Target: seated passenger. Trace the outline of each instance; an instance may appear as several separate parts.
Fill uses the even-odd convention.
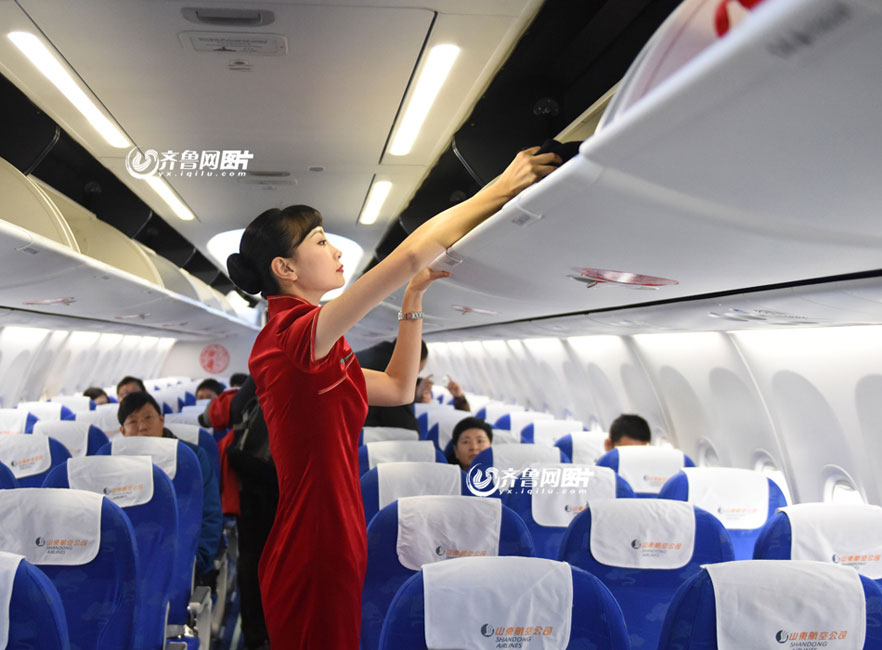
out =
[[[451,444],[451,451],[448,457],[448,462],[452,464],[458,464],[464,471],[468,471],[470,464],[477,454],[491,446],[493,437],[492,426],[481,418],[467,417],[459,422],[453,429]]]
[[[210,378],[204,380],[197,386],[196,393],[196,397],[197,401],[200,400],[212,399],[224,392],[224,387],[219,381]]]
[[[248,373],[233,373],[230,377],[229,384],[230,382],[230,388],[239,388],[246,382],[249,377]]]
[[[83,393],[84,396],[89,397],[97,405],[109,403],[109,397],[103,389],[99,387],[88,387]]]
[[[135,392],[147,392],[145,385],[141,379],[131,376],[125,376],[116,386],[117,397],[120,402],[129,394]]]
[[[607,452],[616,447],[626,446],[647,445],[651,444],[651,432],[648,424],[645,419],[637,415],[629,414],[622,414],[610,425],[609,436],[604,442],[605,449]]]
[[[453,405],[456,410],[466,411],[470,411],[470,406],[459,384],[447,376],[448,381],[445,388],[450,392],[453,398]],[[432,390],[434,383],[431,379],[432,375],[427,377],[418,379],[415,395],[415,403],[430,403],[433,401]]]
[[[185,441],[181,441],[197,454],[203,478],[203,506],[202,525],[197,553],[196,572],[198,576],[213,571],[214,559],[218,551],[222,532],[222,517],[218,481],[205,450]],[[176,438],[169,430],[164,428],[164,417],[156,400],[145,391],[137,391],[127,395],[120,403],[118,411],[118,419],[121,426],[120,430],[124,436],[147,436]]]

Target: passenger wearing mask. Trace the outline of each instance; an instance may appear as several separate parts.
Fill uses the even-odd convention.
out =
[[[205,451],[196,446],[185,441],[179,441],[195,452],[199,462],[203,479],[203,508],[201,532],[197,551],[196,574],[201,575],[206,574],[213,570],[215,557],[220,546],[222,531],[222,517],[218,484],[218,480]],[[164,428],[164,417],[156,400],[145,391],[136,391],[127,395],[120,403],[118,410],[118,419],[122,436],[146,436],[176,438],[169,430]]]
[[[468,471],[471,463],[478,454],[492,445],[493,432],[492,426],[482,419],[473,417],[467,417],[457,423],[453,430],[451,443],[452,449],[447,457],[449,464],[458,464],[464,471]]]
[[[651,442],[651,432],[648,424],[645,419],[637,415],[631,414],[622,414],[610,425],[609,436],[604,442],[605,449],[607,452],[616,447],[626,446],[649,445]]]

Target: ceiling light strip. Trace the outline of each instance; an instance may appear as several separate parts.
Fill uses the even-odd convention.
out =
[[[153,176],[145,179],[148,184],[165,202],[178,218],[185,221],[190,221],[196,218],[194,214],[163,179]]]
[[[414,91],[389,147],[389,154],[397,156],[407,155],[411,150],[423,124],[460,51],[458,46],[451,44],[442,44],[434,47],[430,50],[425,64],[417,79]]]
[[[366,225],[370,225],[376,222],[381,209],[392,188],[392,183],[389,181],[375,181],[370,190],[365,205],[359,218],[359,223]]]
[[[30,32],[9,32],[8,37],[25,56],[71,103],[89,122],[110,145],[116,148],[127,148],[133,145],[117,126],[111,122],[79,86],[73,77],[65,68],[54,54],[45,46],[41,40]]]

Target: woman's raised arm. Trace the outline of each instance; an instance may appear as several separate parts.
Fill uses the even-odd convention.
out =
[[[420,226],[381,262],[360,278],[344,293],[324,306],[319,314],[315,337],[315,356],[318,360],[327,354],[335,342],[384,299],[412,278],[454,243],[476,226],[494,214],[509,200],[526,188],[553,171],[560,158],[554,153],[535,155],[539,148],[536,147],[520,152],[496,181],[489,185],[467,200],[437,215]]]

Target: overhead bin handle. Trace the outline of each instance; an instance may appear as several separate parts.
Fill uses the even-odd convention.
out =
[[[721,0],[716,9],[714,19],[716,34],[721,37],[727,33],[730,28],[730,23],[728,10],[730,3],[737,2],[746,9],[750,10],[764,0]]]

